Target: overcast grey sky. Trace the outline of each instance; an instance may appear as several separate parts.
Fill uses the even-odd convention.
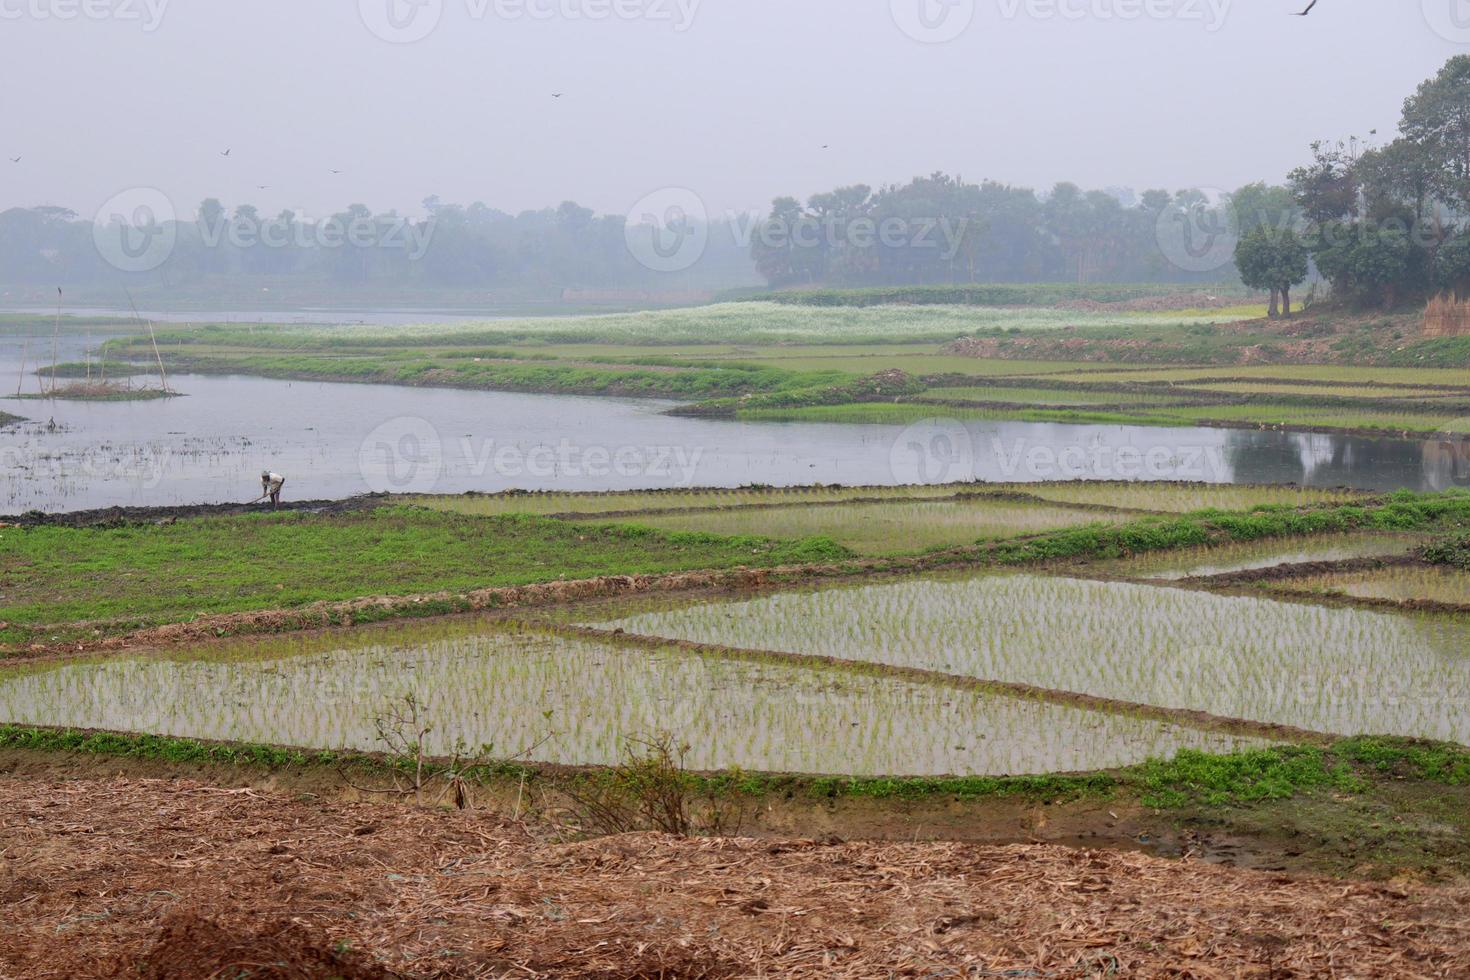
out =
[[[1402,99],[1449,56],[1470,49],[1470,31],[1451,17],[1463,0],[1322,0],[1307,18],[1288,16],[1303,0],[416,0],[66,0],[0,0],[0,153],[0,207],[61,204],[88,214],[120,189],[158,187],[186,214],[206,195],[319,215],[353,202],[414,212],[427,194],[515,211],[573,199],[600,211],[625,212],[645,194],[668,185],[692,188],[713,211],[762,207],[776,194],[807,195],[843,183],[900,181],[935,170],[1043,187],[1065,178],[1089,186],[1231,187],[1256,178],[1278,180],[1305,157],[1309,137],[1392,132]]]

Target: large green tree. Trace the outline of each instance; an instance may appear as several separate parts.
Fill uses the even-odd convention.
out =
[[[1241,238],[1236,245],[1234,258],[1243,283],[1252,288],[1270,291],[1269,317],[1278,316],[1278,297],[1280,301],[1280,315],[1290,317],[1291,311],[1290,289],[1304,281],[1309,270],[1307,249],[1295,232],[1289,229],[1273,229],[1261,224]]]

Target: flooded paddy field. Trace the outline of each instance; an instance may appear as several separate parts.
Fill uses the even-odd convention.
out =
[[[185,653],[44,664],[0,670],[0,722],[101,729],[325,749],[381,750],[375,721],[408,692],[417,697],[433,727],[426,748],[436,755],[490,744],[491,754],[567,765],[601,765],[619,762],[629,739],[665,730],[689,746],[687,764],[694,768],[862,775],[997,775],[1089,770],[1127,765],[1190,748],[1224,752],[1263,743],[1140,718],[859,672],[640,649],[472,622],[400,627],[302,639],[231,643]]]
[[[1470,607],[1470,571],[1444,566],[1415,564],[1374,569],[1330,572],[1279,579],[1262,583],[1268,588],[1276,590],[1406,602],[1422,601]]]
[[[738,648],[794,652],[912,667],[1303,728],[1333,734],[1377,733],[1470,743],[1470,626],[1463,619],[1381,613],[1171,588],[1027,574],[986,574],[912,577],[873,585],[775,593],[751,599],[653,610],[595,624],[603,629]]]
[[[1351,532],[1307,537],[1239,542],[1138,555],[1123,559],[1094,562],[1086,566],[1087,573],[1105,576],[1166,580],[1211,576],[1291,564],[1406,555],[1430,539],[1425,535],[1387,532]]]
[[[1370,492],[1285,485],[1247,485],[1197,482],[1076,480],[1063,482],[1002,483],[950,483],[866,486],[860,485],[675,489],[643,492],[605,493],[568,493],[554,492],[404,496],[405,503],[478,516],[514,513],[577,517],[655,514],[682,511],[717,511],[748,507],[778,508],[798,505],[943,500],[960,497],[1023,498],[1030,502],[1179,514],[1204,509],[1239,510],[1268,505],[1304,506],[1345,502],[1370,497]]]
[[[1132,515],[1098,509],[1081,509],[982,498],[935,501],[912,500],[883,503],[858,503],[827,506],[751,507],[715,512],[631,515],[620,520],[669,531],[702,531],[726,535],[762,535],[782,538],[824,536],[863,555],[896,554],[973,544],[978,540],[992,540],[1096,523],[1119,523]]]

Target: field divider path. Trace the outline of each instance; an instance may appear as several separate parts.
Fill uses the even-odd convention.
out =
[[[736,647],[571,624],[547,624],[538,622],[521,625],[544,629],[554,634],[654,651],[674,649],[697,654],[758,663],[776,661],[795,667],[844,669],[874,676],[939,685],[993,695],[1032,700],[1063,706],[1131,716],[1213,732],[1305,744],[1327,745],[1345,736],[1286,725],[1218,715],[1196,710],[1153,705],[1015,682],[980,678],[927,669],[821,655]]]
[[[740,512],[798,508],[821,508],[860,505],[955,503],[974,501],[992,501],[1046,506],[1054,509],[1101,513],[1119,513],[1143,516],[1166,516],[1165,512],[1096,503],[1057,501],[1020,491],[963,491],[941,496],[873,496],[816,500],[765,501],[739,504],[711,505],[696,505],[666,508],[649,507],[614,511],[569,511],[544,515],[553,519],[576,521],[618,520],[630,518]]]
[[[1431,568],[1436,567],[1413,554],[1399,556],[1367,557],[1337,560],[1279,564],[1262,568],[1165,581],[1139,580],[1143,582],[1214,591],[1239,588],[1265,583],[1289,583],[1295,579],[1327,574],[1385,570],[1396,568]],[[1400,599],[1360,596],[1337,592],[1286,588],[1270,589],[1269,597],[1393,612],[1428,612],[1458,614],[1470,614],[1470,602],[1456,603],[1421,598]]]

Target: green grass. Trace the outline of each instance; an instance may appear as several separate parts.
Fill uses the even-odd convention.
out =
[[[1407,779],[1454,788],[1470,784],[1470,751],[1458,746],[1396,738],[1361,737],[1340,740],[1328,746],[1285,745],[1218,756],[1186,749],[1169,760],[1160,759],[1112,772],[1003,777],[915,777],[911,778],[811,777],[743,772],[693,774],[690,781],[703,791],[726,794],[917,800],[938,797],[967,800],[1017,796],[1052,801],[1083,797],[1107,798],[1133,796],[1147,806],[1163,809],[1244,804],[1289,798],[1323,788],[1350,794],[1366,793],[1376,779]],[[257,744],[208,742],[168,736],[86,731],[5,724],[0,725],[0,748],[213,765],[258,767],[272,770],[316,767],[391,770],[399,767],[383,756],[346,751],[312,751]],[[488,765],[475,774],[481,779],[506,778],[555,781],[533,765]]]
[[[978,538],[1006,538],[1084,524],[1125,520],[1122,514],[983,498],[948,501],[916,500],[812,507],[798,504],[787,507],[753,508],[714,512],[640,516],[620,519],[637,525],[672,531],[700,531],[739,535],[762,534],[779,538],[826,537],[862,555],[895,555],[970,544]]]
[[[906,424],[932,418],[975,420],[1054,422],[1082,424],[1123,424],[1157,426],[1181,426],[1193,424],[1186,419],[1158,414],[1105,409],[1027,408],[1016,409],[984,408],[959,405],[937,405],[909,402],[893,403],[870,402],[817,406],[738,409],[735,417],[746,421],[872,424]]]
[[[637,313],[383,328],[228,324],[165,328],[159,338],[164,357],[174,370],[420,386],[677,399],[698,403],[692,413],[770,422],[792,421],[903,424],[940,414],[960,419],[1164,426],[1266,425],[1318,430],[1431,433],[1465,431],[1470,413],[1470,350],[1409,340],[1387,352],[1382,337],[1361,350],[1317,348],[1312,355],[1350,363],[1305,365],[1240,363],[1288,357],[1288,337],[1263,320],[1241,329],[1220,329],[1212,321],[1251,310],[1096,312],[1045,305],[1105,295],[1123,299],[1160,292],[1158,287],[1065,287],[1042,285],[919,289],[912,304],[892,301],[910,291],[834,292]],[[1296,321],[1307,336],[1379,329],[1324,316]],[[112,358],[150,359],[150,344],[138,337],[108,342]],[[886,373],[883,392],[874,393],[864,381]],[[1012,387],[985,383],[1001,379],[1035,382]],[[956,340],[977,341],[981,348],[950,347]],[[1402,315],[1385,329],[1407,330]],[[1459,385],[1462,392],[1436,390],[1434,385]],[[929,409],[915,401],[945,402]]]
[[[46,624],[106,619],[109,630],[188,619],[200,614],[301,606],[313,602],[383,594],[404,595],[621,574],[829,560],[846,556],[846,549],[823,541],[778,542],[756,537],[731,538],[698,533],[670,534],[628,527],[592,527],[530,517],[473,517],[405,507],[391,507],[340,516],[273,514],[184,520],[164,526],[149,524],[95,528],[45,526],[0,530],[0,589],[6,596],[8,628],[0,632],[0,640],[21,641],[44,634]]]
[[[1150,481],[1109,481],[1081,480],[1037,483],[964,483],[887,486],[825,486],[714,488],[616,492],[510,492],[404,497],[400,501],[430,508],[468,514],[597,515],[611,512],[660,511],[693,508],[729,508],[756,505],[790,505],[850,501],[860,498],[893,502],[905,500],[930,500],[962,493],[1019,494],[1054,503],[1127,508],[1165,513],[1185,513],[1209,508],[1219,510],[1247,510],[1264,505],[1299,507],[1364,501],[1374,495],[1354,491],[1304,487]]]
[[[1470,571],[1470,534],[1462,534],[1431,545],[1425,548],[1422,554],[1424,560],[1434,564],[1449,566],[1464,571]]]
[[[1470,494],[1462,491],[1420,495],[1405,491],[1393,495],[1386,503],[1370,506],[1348,504],[1303,511],[1263,507],[1246,513],[1206,511],[1174,518],[1148,518],[1118,527],[1091,526],[1060,531],[1021,542],[1002,542],[991,547],[992,560],[1005,565],[1064,559],[1117,559],[1137,554],[1218,543],[1261,540],[1268,538],[1365,530],[1408,531],[1470,524]]]
[[[1188,395],[1097,391],[1063,388],[997,386],[931,387],[921,394],[928,401],[1007,403],[1037,406],[1100,405],[1149,405],[1181,400]]]
[[[1185,284],[1151,284],[1002,283],[953,286],[891,286],[841,289],[809,289],[759,293],[746,299],[751,302],[772,302],[795,305],[822,307],[842,306],[857,307],[900,304],[917,305],[945,304],[954,305],[1043,307],[1074,301],[1116,302],[1175,294],[1190,296],[1206,290],[1218,295],[1247,297],[1250,293],[1240,286]]]
[[[688,345],[741,343],[882,344],[949,341],[982,330],[1053,330],[1077,325],[1122,327],[1139,322],[1157,323],[1157,318],[1124,313],[1095,313],[1039,307],[1019,310],[950,305],[815,308],[771,302],[739,302],[689,308],[583,317],[521,319],[385,328],[216,324],[199,327],[161,329],[159,344],[166,349],[181,344],[237,345],[255,349],[335,349],[485,345],[540,343]]]

